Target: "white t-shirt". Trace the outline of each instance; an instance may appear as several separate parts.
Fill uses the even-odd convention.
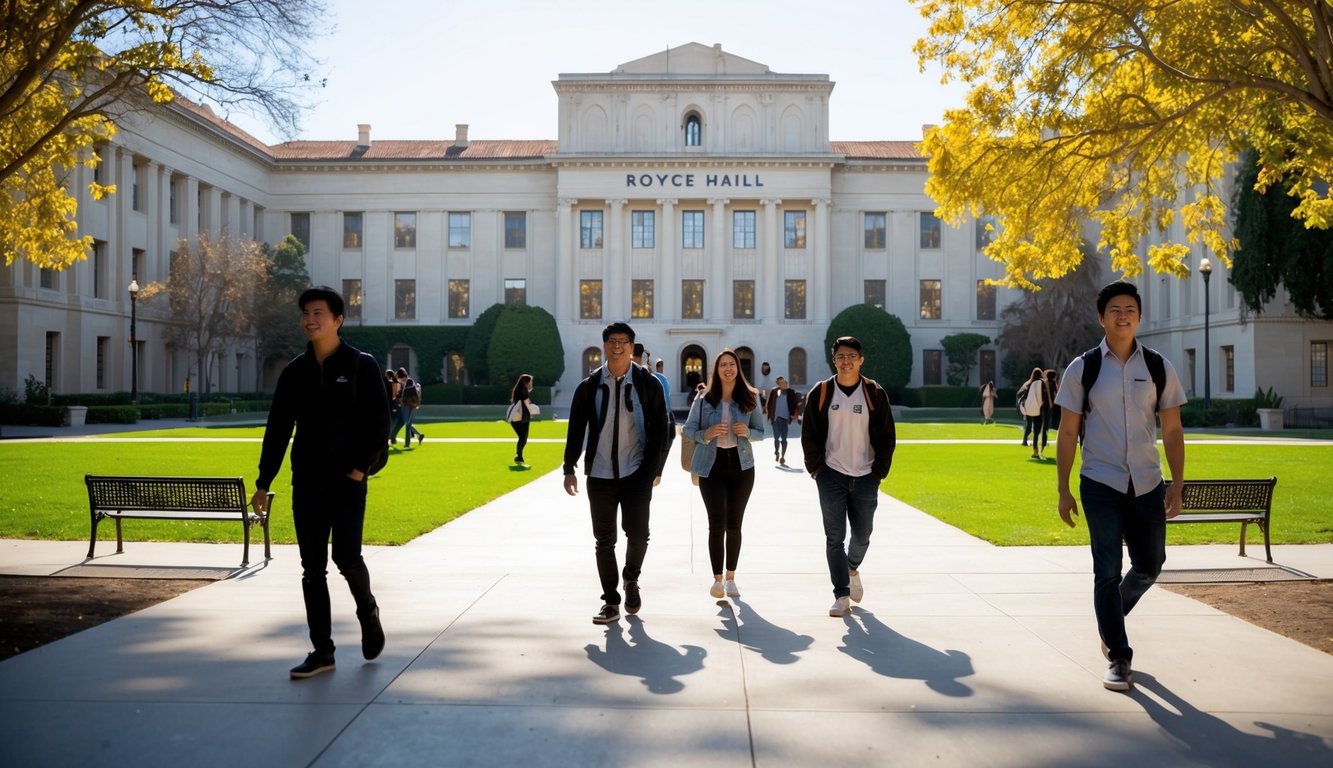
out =
[[[846,395],[836,382],[830,382],[832,397],[829,410],[825,463],[831,468],[849,477],[859,477],[869,475],[872,469],[874,457],[869,438],[869,422],[870,416],[864,385],[858,385],[852,395]]]

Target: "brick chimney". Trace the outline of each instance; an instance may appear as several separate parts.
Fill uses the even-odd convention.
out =
[[[461,148],[465,148],[469,145],[468,134],[468,124],[456,124],[456,136],[454,145]]]
[[[371,125],[369,124],[358,124],[358,147],[369,147],[371,143],[370,137]]]

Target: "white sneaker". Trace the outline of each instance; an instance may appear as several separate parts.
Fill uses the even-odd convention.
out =
[[[862,601],[864,594],[864,589],[860,577],[858,573],[853,572],[849,574],[850,599],[858,604]]]
[[[711,597],[719,599],[723,598],[725,595],[723,583],[720,581],[714,581],[709,589],[709,593]]]
[[[734,580],[728,579],[724,583],[725,594],[730,597],[739,597],[740,594],[736,583]]]
[[[829,610],[829,617],[846,617],[850,612],[850,599],[847,597],[836,598]]]

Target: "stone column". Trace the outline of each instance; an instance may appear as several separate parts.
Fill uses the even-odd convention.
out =
[[[814,243],[814,260],[809,283],[807,287],[807,294],[812,320],[820,324],[827,324],[830,320],[830,294],[832,289],[830,260],[831,238],[829,199],[814,199],[815,217],[813,232],[807,232],[807,243]]]
[[[762,249],[757,278],[756,293],[757,297],[756,318],[762,320],[781,321],[784,317],[783,305],[785,292],[778,260],[778,255],[783,235],[781,218],[777,209],[783,202],[779,199],[766,199],[761,201],[764,208],[764,225],[761,230],[762,242]]]
[[[610,321],[628,319],[628,280],[626,276],[625,259],[626,248],[624,241],[623,211],[628,200],[606,200],[610,208],[609,216],[606,222],[603,253],[604,262],[603,275],[603,319]]]
[[[729,199],[713,198],[708,200],[713,212],[711,224],[706,228],[706,239],[710,263],[705,290],[705,318],[723,323],[729,320],[727,295],[730,288],[727,278],[729,261],[726,256],[729,228],[726,221],[726,207],[729,203]]]
[[[676,249],[675,238],[676,226],[674,216],[675,199],[664,198],[657,201],[662,210],[662,225],[659,229],[661,234],[660,243],[661,258],[657,272],[658,282],[655,288],[654,322],[669,323],[678,317],[679,295],[679,286],[677,265],[679,257]]]
[[[575,259],[578,231],[572,217],[573,206],[578,202],[574,199],[559,199],[557,208],[556,223],[555,305],[554,314],[558,326],[577,319],[577,309],[578,304]]]

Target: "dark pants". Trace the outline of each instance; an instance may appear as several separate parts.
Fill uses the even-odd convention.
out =
[[[404,405],[398,408],[397,420],[393,422],[391,432],[391,439],[395,440],[400,429],[406,426],[405,445],[410,445],[414,436],[420,436],[423,434],[413,426],[413,422],[416,408]]]
[[[511,426],[518,438],[516,446],[515,461],[523,462],[523,452],[528,440],[529,435],[530,421],[526,420],[516,422],[510,422]]]
[[[823,523],[826,540],[826,555],[835,598],[850,595],[849,571],[859,568],[867,552],[873,527],[873,520],[878,501],[878,482],[870,475],[851,477],[825,466],[815,478],[823,516]],[[845,545],[849,524],[851,531],[850,542]]]
[[[620,511],[621,525],[627,540],[626,560],[623,575],[624,581],[638,581],[649,540],[649,515],[654,471],[645,461],[635,473],[617,480],[588,477],[586,482],[595,544],[596,562],[602,589],[602,599],[606,604],[619,605],[621,601],[618,585],[621,574],[618,570],[615,548],[617,541],[617,509]]]
[[[1044,431],[1043,415],[1033,416],[1025,416],[1024,417],[1025,424],[1023,442],[1026,446],[1030,434],[1032,438],[1032,446],[1034,449],[1039,447],[1037,441],[1040,433]]]
[[[1085,477],[1080,477],[1080,495],[1089,532],[1094,572],[1094,607],[1101,637],[1108,648],[1110,659],[1132,660],[1133,651],[1127,639],[1125,617],[1156,580],[1165,561],[1165,484],[1161,483],[1149,493],[1135,497],[1132,486],[1126,494]],[[1122,576],[1122,540],[1130,558],[1130,570]]]
[[[361,617],[375,610],[376,601],[371,591],[369,573],[361,554],[367,483],[354,481],[340,474],[317,480],[298,483],[293,488],[293,516],[302,568],[302,586],[311,641],[316,651],[331,653],[336,649],[332,639],[330,596],[326,577],[330,539],[332,543],[332,560],[347,582]]]
[[[700,492],[707,512],[709,528],[708,549],[712,571],[716,575],[723,574],[725,552],[725,569],[733,572],[737,566],[742,540],[742,525],[745,509],[753,488],[755,476],[754,468],[743,470],[740,465],[738,448],[716,450],[716,456],[708,476],[699,478]]]
[[[785,452],[788,444],[788,438],[790,421],[788,418],[778,417],[773,420],[774,444],[775,454],[780,457],[785,456]]]

